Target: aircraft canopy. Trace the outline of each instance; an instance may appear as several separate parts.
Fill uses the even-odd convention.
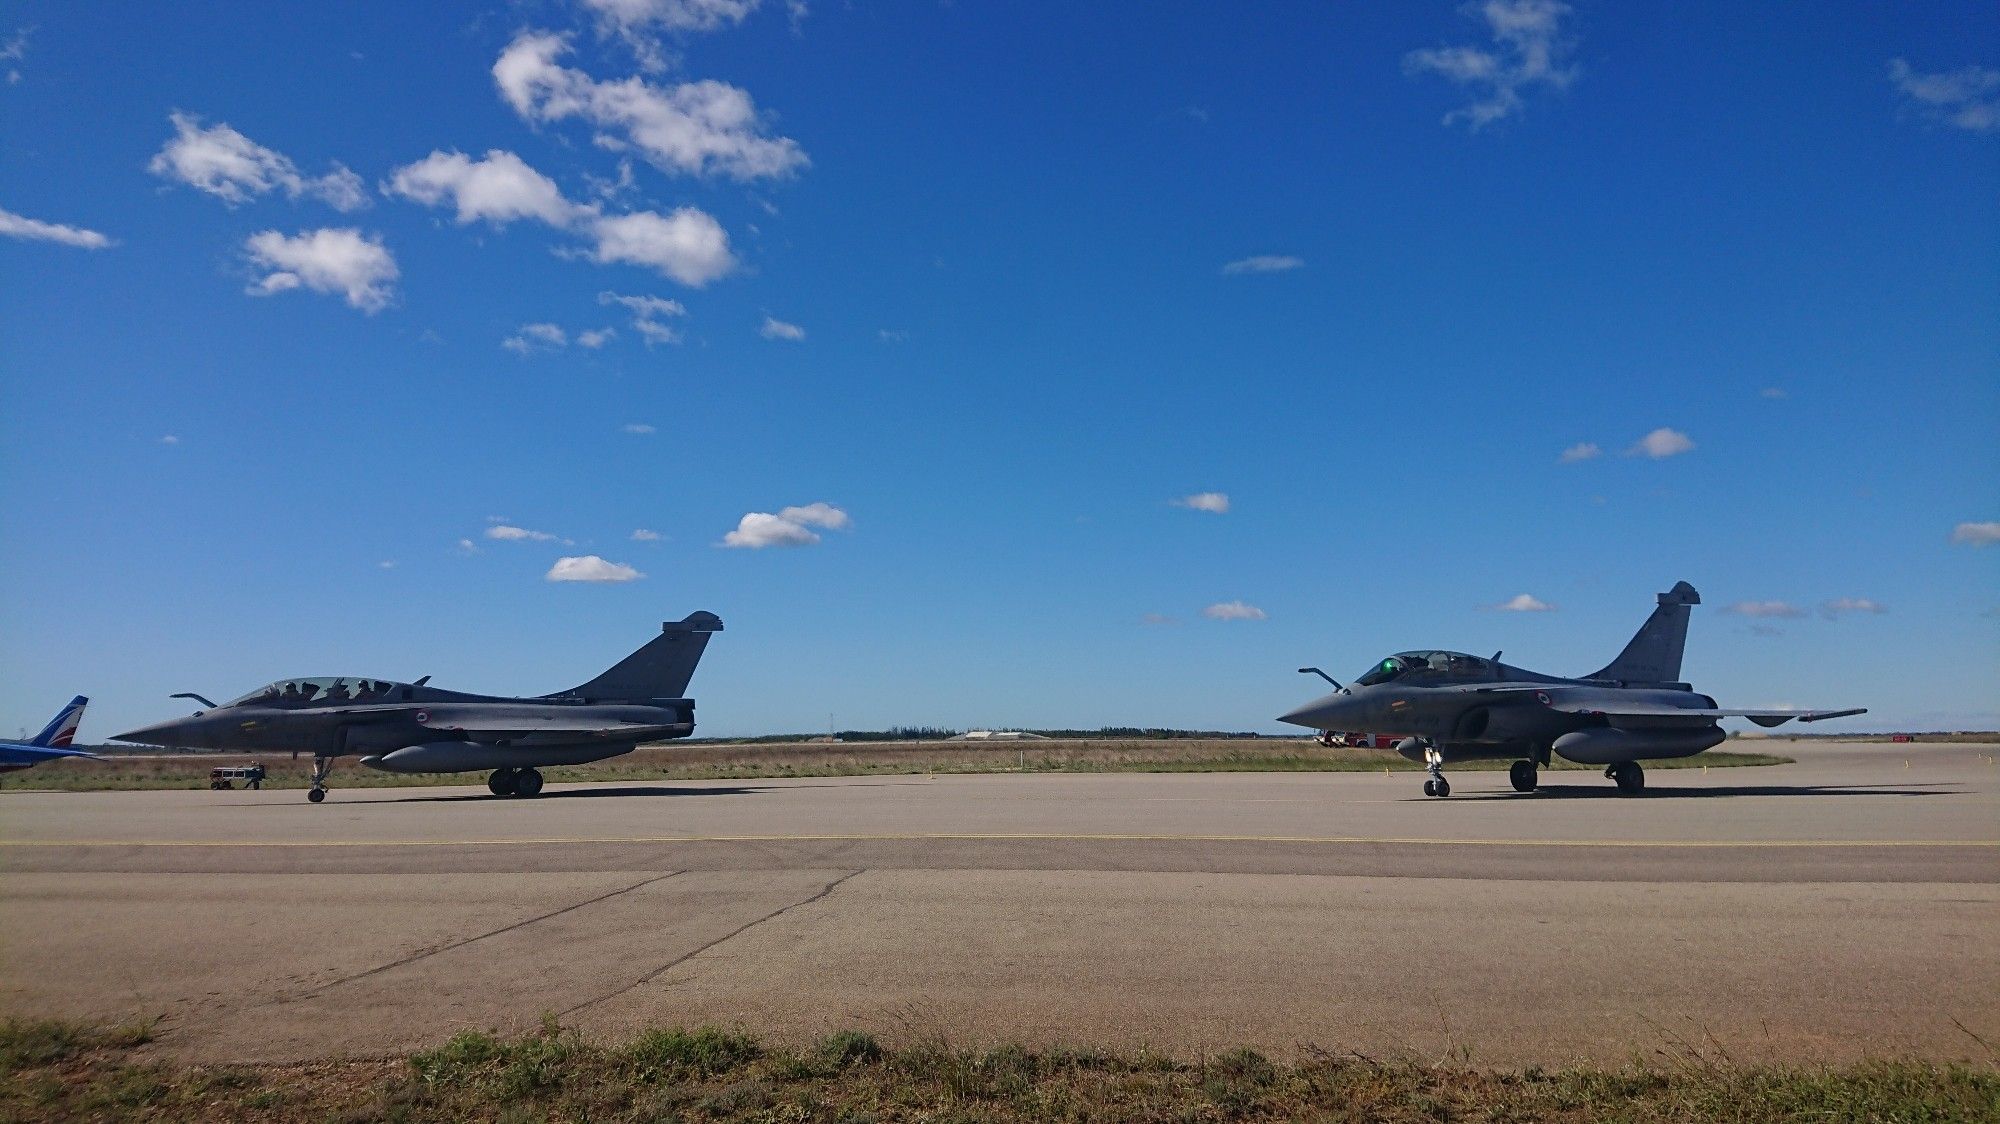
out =
[[[1427,681],[1439,678],[1460,679],[1477,679],[1489,676],[1493,667],[1490,660],[1463,653],[1438,650],[1418,650],[1398,653],[1378,661],[1355,682],[1362,686],[1370,686],[1395,680],[1407,674],[1423,672]]]
[[[325,704],[329,703],[382,701],[405,696],[405,684],[385,680],[351,677],[313,677],[280,680],[226,703],[226,707],[249,705]]]

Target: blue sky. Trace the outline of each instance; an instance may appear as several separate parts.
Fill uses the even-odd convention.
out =
[[[35,728],[72,692],[95,696],[86,738],[175,714],[174,690],[234,695],[280,675],[352,673],[511,693],[566,688],[697,607],[728,622],[694,683],[704,734],[890,725],[1169,725],[1261,730],[1312,690],[1292,669],[1318,663],[1343,678],[1390,650],[1441,645],[1575,674],[1608,660],[1673,580],[1701,588],[1685,674],[1727,703],[1873,706],[1866,727],[2000,725],[2000,119],[2000,14],[1989,4],[1667,7],[1548,3],[1212,6],[657,0],[492,5],[10,4],[0,10],[0,472],[0,729]]]

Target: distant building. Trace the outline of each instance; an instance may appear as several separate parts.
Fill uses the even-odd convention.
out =
[[[1021,731],[1000,731],[974,730],[955,736],[947,740],[958,741],[982,741],[991,740],[1006,741],[1051,740],[1045,736]]]

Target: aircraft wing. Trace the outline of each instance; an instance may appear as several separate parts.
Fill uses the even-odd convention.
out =
[[[62,758],[81,758],[93,760],[104,760],[97,754],[82,750],[34,746],[21,743],[0,743],[0,765],[25,766]]]
[[[1675,718],[1698,717],[1712,718],[1743,717],[1760,726],[1774,727],[1795,719],[1805,723],[1866,713],[1868,708],[1854,708],[1827,710],[1700,708],[1684,708],[1660,703],[1596,699],[1572,701],[1553,696],[1548,706],[1560,712],[1584,715],[1600,715],[1611,718]]]

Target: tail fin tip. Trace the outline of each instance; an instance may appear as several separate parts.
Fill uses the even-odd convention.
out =
[[[1671,683],[1679,681],[1691,606],[1702,603],[1699,594],[1689,582],[1679,580],[1670,590],[1657,596],[1657,607],[1613,662],[1584,678],[1596,680],[1612,680],[1630,683]]]

